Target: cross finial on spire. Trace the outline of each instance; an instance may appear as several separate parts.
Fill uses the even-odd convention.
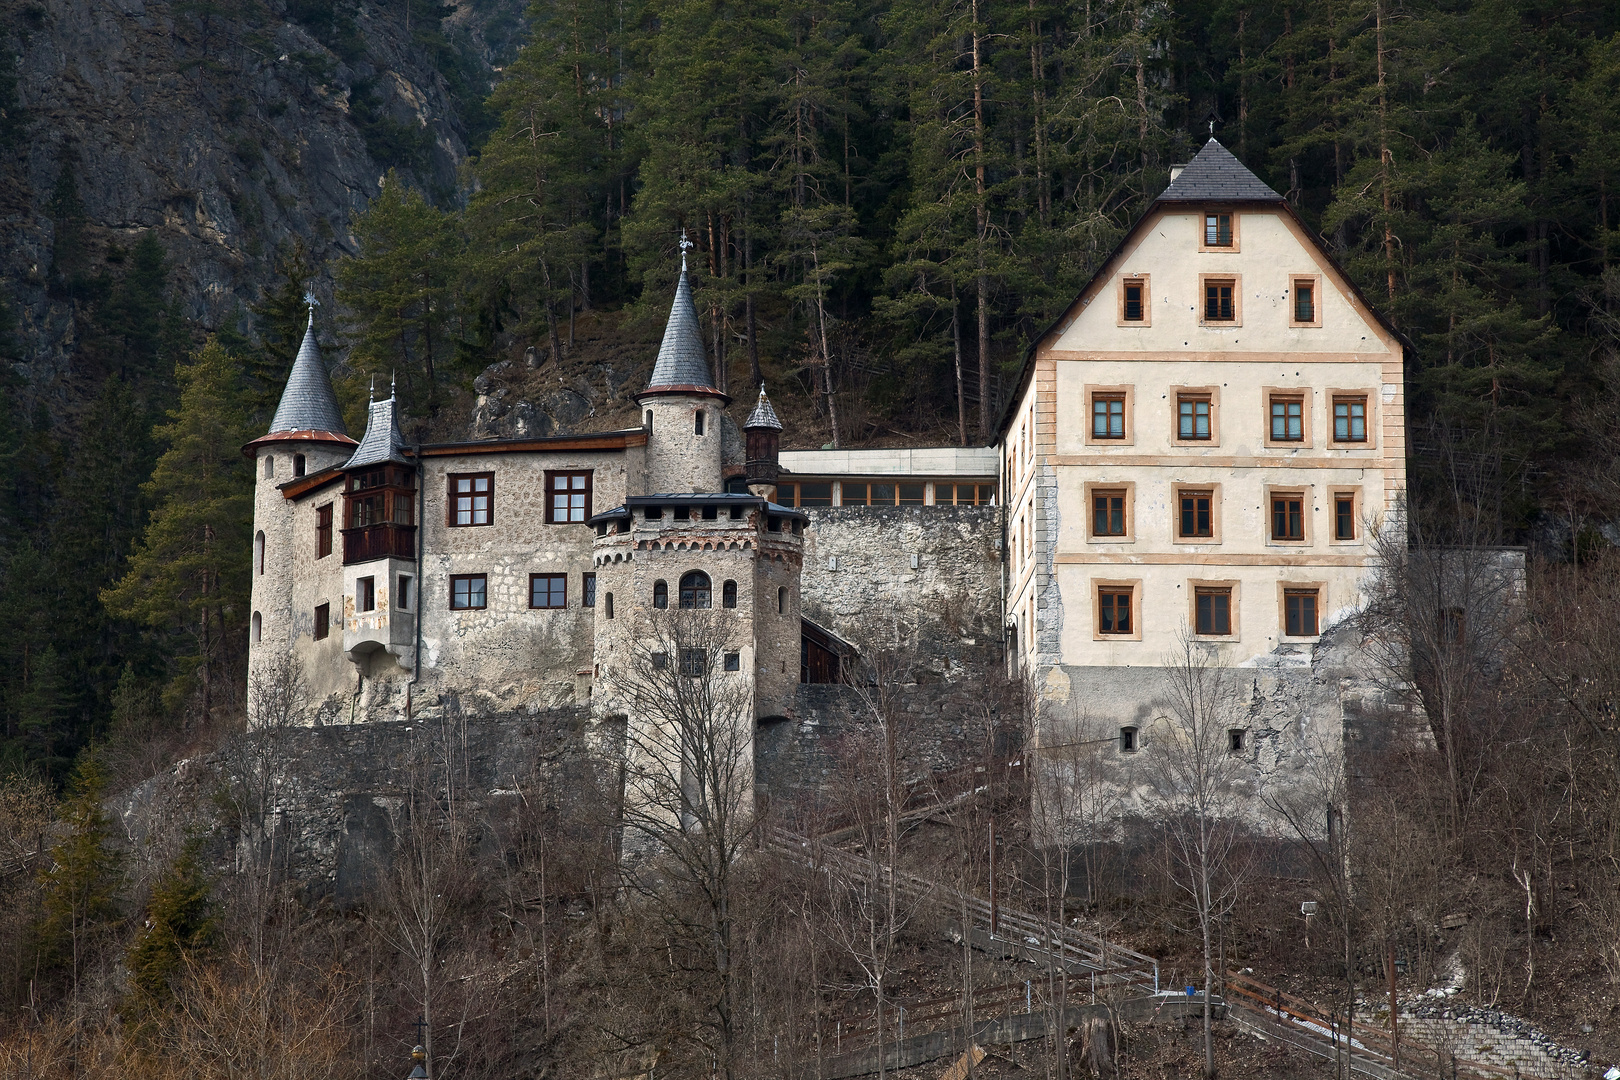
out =
[[[368,403],[375,401],[375,376],[374,374],[370,376],[368,384]]]
[[[395,393],[396,373],[391,370],[390,381],[390,400],[395,399]]]
[[[313,327],[313,315],[314,309],[320,302],[313,292],[312,287],[307,287],[303,297],[303,302],[309,307],[309,315],[308,326]]]
[[[681,231],[681,237],[679,243],[681,251],[682,264],[681,268],[683,273],[687,270],[686,251],[695,246],[694,242],[690,241],[687,236],[686,229],[683,227]]]

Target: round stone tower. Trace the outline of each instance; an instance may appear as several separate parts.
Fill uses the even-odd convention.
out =
[[[244,446],[243,452],[254,459],[255,497],[249,656],[250,672],[261,655],[288,655],[296,634],[293,601],[294,578],[309,562],[315,540],[295,534],[292,505],[284,490],[343,464],[354,451],[357,442],[348,436],[314,333],[312,301],[309,323],[268,433]]]
[[[671,494],[720,491],[722,486],[722,443],[721,410],[731,399],[716,387],[711,376],[683,256],[682,267],[670,315],[649,385],[638,397],[648,435],[645,490],[650,494]]]

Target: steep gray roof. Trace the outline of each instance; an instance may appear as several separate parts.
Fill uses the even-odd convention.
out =
[[[350,469],[387,463],[410,464],[410,460],[405,454],[405,442],[398,426],[395,398],[391,395],[388,399],[370,402],[367,428],[360,444],[343,468]]]
[[[780,431],[783,427],[773,407],[766,396],[765,387],[761,385],[757,404],[748,417],[744,425],[744,430],[764,428],[773,429]]]
[[[313,328],[313,311],[310,321],[270,427],[270,433],[312,430],[346,435],[346,430],[325,365],[320,356]]]
[[[669,318],[647,391],[682,388],[700,388],[718,392],[712,378],[684,262]]]
[[[1283,201],[1282,197],[1266,185],[1212,136],[1207,143],[1158,198],[1162,202]]]

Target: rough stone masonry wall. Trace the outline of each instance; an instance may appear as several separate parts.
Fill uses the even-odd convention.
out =
[[[327,898],[345,906],[364,900],[367,884],[392,853],[394,828],[414,784],[442,797],[447,774],[463,815],[475,822],[493,821],[520,798],[532,806],[592,806],[587,759],[603,729],[590,722],[587,708],[573,707],[522,714],[468,716],[451,701],[443,717],[424,722],[377,722],[338,726],[273,728],[238,737],[216,754],[184,761],[132,790],[118,807],[131,856],[160,863],[172,854],[155,841],[188,835],[212,835],[220,847],[213,854],[222,863],[233,862],[231,846],[256,844],[313,899]]]
[[[1469,1006],[1447,1001],[1427,1000],[1400,1006],[1400,1027],[1403,1041],[1409,1038],[1425,1049],[1403,1049],[1403,1059],[1433,1065],[1432,1053],[1439,1051],[1449,1067],[1450,1057],[1505,1069],[1528,1080],[1574,1080],[1590,1076],[1586,1052],[1564,1047],[1529,1023],[1499,1010]],[[1364,1018],[1372,1026],[1387,1028],[1388,1010]]]
[[[890,650],[908,654],[897,695],[898,721],[905,735],[902,766],[911,780],[954,767],[985,752],[987,715],[998,703],[993,689],[1005,664],[1000,631],[1001,580],[999,507],[901,507],[813,508],[805,536],[802,600],[804,616],[841,636],[867,655]],[[762,725],[756,745],[757,780],[776,806],[791,805],[807,811],[824,804],[847,737],[869,730],[868,692],[860,687],[800,684],[793,718]],[[1002,710],[994,716],[1000,753],[1017,742],[1005,725],[1016,713]]]

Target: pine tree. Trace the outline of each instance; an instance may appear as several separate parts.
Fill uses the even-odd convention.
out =
[[[94,756],[87,756],[76,766],[62,817],[68,832],[51,850],[51,865],[43,880],[45,892],[40,921],[34,933],[41,971],[67,974],[70,988],[76,990],[84,967],[120,920],[118,893],[121,883],[121,858],[110,845],[113,824],[101,807],[106,791],[106,774]]]
[[[209,948],[218,933],[218,922],[211,909],[211,887],[201,865],[201,840],[193,837],[154,885],[146,909],[144,926],[125,959],[131,975],[130,1011],[138,1015],[162,1010],[174,999],[174,982],[188,960]]]
[[[212,339],[193,359],[175,370],[181,397],[169,423],[156,428],[153,435],[168,446],[143,489],[154,507],[146,531],[130,557],[128,573],[100,596],[109,613],[138,621],[188,647],[177,651],[169,701],[192,688],[194,671],[204,717],[217,705],[234,703],[234,680],[220,678],[229,668],[247,614],[253,478],[239,449],[248,439],[241,402],[240,364]]]
[[[352,224],[361,254],[341,260],[337,269],[337,299],[345,314],[354,341],[347,360],[357,379],[398,376],[400,394],[409,412],[433,416],[446,400],[445,386],[461,329],[460,288],[463,242],[452,216],[433,206],[420,192],[410,188],[391,170],[379,195]]]

